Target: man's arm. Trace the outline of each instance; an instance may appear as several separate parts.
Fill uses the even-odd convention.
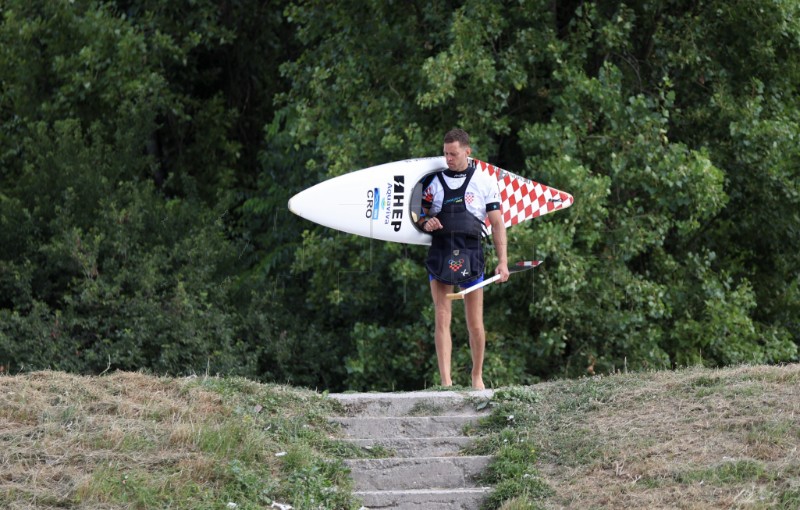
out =
[[[508,280],[509,276],[507,253],[507,242],[506,229],[503,221],[501,209],[488,212],[488,216],[492,229],[492,235],[494,244],[498,258],[498,264],[495,273],[501,275],[501,281],[504,282]]]
[[[433,206],[435,191],[433,181],[437,174],[430,174],[423,182],[424,188],[421,203],[423,214],[418,223],[419,227],[424,231],[429,232],[443,228],[441,223],[438,218],[430,215],[430,211]]]

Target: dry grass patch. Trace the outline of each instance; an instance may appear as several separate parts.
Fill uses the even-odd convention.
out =
[[[99,377],[84,377],[55,372],[39,372],[16,376],[0,376],[0,508],[22,509],[61,508],[227,508],[227,503],[235,503],[239,509],[268,507],[275,500],[301,507],[311,500],[341,508],[351,507],[349,481],[342,467],[325,459],[324,452],[340,449],[325,418],[331,404],[314,392],[235,379],[203,378],[172,379],[133,373],[120,373]],[[298,450],[290,467],[277,453]]]
[[[800,475],[800,364],[780,367],[742,367],[719,370],[697,368],[674,372],[622,375],[541,384],[534,388],[543,396],[539,408],[539,426],[530,430],[540,447],[540,470],[555,494],[543,503],[548,508],[797,508],[800,503],[796,481]]]

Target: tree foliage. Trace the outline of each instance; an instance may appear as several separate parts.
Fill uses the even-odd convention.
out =
[[[234,172],[242,143],[235,128],[249,111],[236,105],[237,96],[225,90],[222,63],[212,57],[247,49],[232,44],[237,34],[213,2],[199,3],[189,13],[174,12],[169,2],[125,6],[93,2],[9,2],[4,3],[0,31],[2,89],[0,139],[0,225],[0,362],[10,370],[49,368],[96,372],[112,367],[182,373],[206,370],[252,375],[260,372],[260,356],[272,331],[248,328],[248,318],[255,321],[266,297],[242,300],[239,279],[244,268],[237,261],[239,235],[226,215],[248,172]]]
[[[574,207],[509,230],[509,257],[545,259],[534,274],[486,291],[487,382],[497,385],[615,370],[798,360],[800,304],[800,194],[798,174],[800,9],[793,1],[548,1],[319,2],[315,1],[174,3],[161,0],[46,2],[7,1],[0,9],[0,365],[9,370],[46,367],[95,373],[111,367],[173,373],[212,371],[335,389],[409,389],[437,383],[430,296],[421,248],[369,241],[308,224],[285,210],[289,196],[323,179],[382,162],[439,154],[442,134],[456,125],[471,133],[475,156],[575,195]],[[469,358],[463,314],[455,307],[455,382],[466,383]]]

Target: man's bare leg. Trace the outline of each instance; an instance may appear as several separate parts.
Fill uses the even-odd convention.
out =
[[[447,293],[451,293],[454,287],[434,279],[430,281],[431,290],[435,311],[435,343],[441,382],[443,386],[452,386],[451,373],[451,363],[452,343],[450,329],[452,313],[452,302],[446,298]]]
[[[469,333],[469,338],[472,361],[472,385],[473,389],[481,390],[485,388],[482,378],[482,371],[484,359],[486,338],[483,317],[483,289],[479,289],[464,296],[466,321]]]

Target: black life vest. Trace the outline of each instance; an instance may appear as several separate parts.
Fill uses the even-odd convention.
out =
[[[426,261],[426,267],[437,280],[450,284],[459,284],[471,281],[483,274],[485,264],[482,243],[483,223],[468,211],[465,196],[467,188],[475,172],[475,166],[470,166],[465,172],[464,182],[458,189],[452,190],[445,183],[442,172],[436,174],[441,183],[444,194],[441,210],[436,216],[444,228],[432,232],[432,241]]]

